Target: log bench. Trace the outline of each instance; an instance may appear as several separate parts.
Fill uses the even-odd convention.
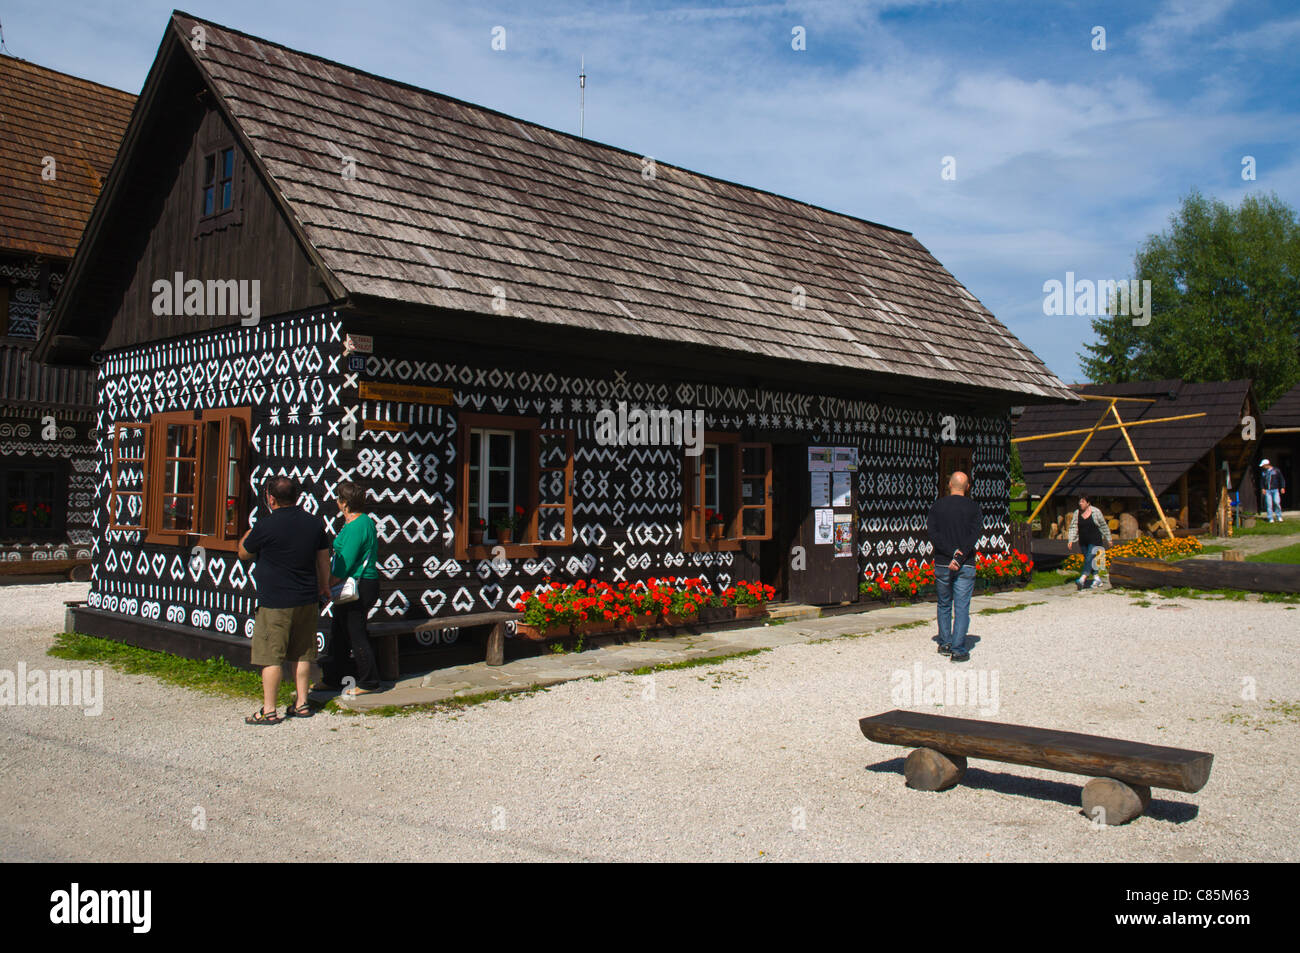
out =
[[[65,575],[71,581],[88,581],[90,577],[90,558],[73,558],[71,559],[34,559],[0,560],[0,576],[43,575]]]
[[[872,742],[915,747],[905,762],[904,773],[908,787],[941,792],[958,784],[971,757],[1093,776],[1082,790],[1082,810],[1094,821],[1110,825],[1122,824],[1144,813],[1149,803],[1151,786],[1195,794],[1208,782],[1213,754],[1065,731],[960,718],[910,711],[897,710],[860,719],[861,732]]]
[[[369,622],[367,629],[369,636],[376,642],[377,658],[381,678],[389,682],[398,678],[398,635],[419,634],[439,631],[451,628],[467,628],[491,626],[486,645],[486,664],[496,666],[504,664],[504,640],[509,623],[523,617],[521,613],[510,611],[493,611],[473,614],[418,620]]]

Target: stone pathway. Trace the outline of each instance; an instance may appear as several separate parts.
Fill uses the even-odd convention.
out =
[[[575,653],[542,655],[515,660],[493,668],[482,662],[440,669],[428,673],[403,677],[389,690],[347,699],[334,692],[312,692],[312,698],[320,703],[331,697],[350,710],[362,711],[391,706],[426,705],[489,692],[509,693],[578,679],[630,672],[641,668],[831,638],[872,633],[907,623],[926,622],[935,627],[936,610],[933,601],[814,619],[801,619],[778,625],[762,625],[716,632],[609,644]],[[972,599],[972,632],[977,634],[978,611],[1035,602],[1053,601],[1078,596],[1073,585],[1057,587],[979,595]]]

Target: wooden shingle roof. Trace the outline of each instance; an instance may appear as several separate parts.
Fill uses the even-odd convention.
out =
[[[554,326],[608,331],[903,377],[933,379],[1034,398],[1070,396],[1067,388],[908,233],[660,163],[650,178],[640,156],[311,56],[177,12],[170,26],[267,172],[270,184],[332,275],[351,297],[490,315],[499,289],[509,315]],[[201,51],[188,42],[196,25],[205,33]],[[347,159],[355,160],[355,178],[342,175]]]
[[[1297,384],[1274,402],[1264,414],[1266,428],[1285,428],[1300,427],[1300,384]]]
[[[116,154],[135,101],[134,95],[0,54],[0,251],[71,259]],[[46,156],[55,159],[53,180],[41,177]]]
[[[1152,461],[1145,469],[1158,494],[1166,491],[1215,445],[1242,428],[1242,416],[1254,406],[1250,380],[1195,383],[1176,380],[1165,380],[1119,384],[1075,386],[1077,393],[1155,399],[1151,404],[1120,401],[1116,406],[1125,423],[1204,412],[1204,417],[1129,428],[1128,433],[1141,459]],[[1027,407],[1015,425],[1014,438],[1092,427],[1107,406],[1103,402],[1087,401],[1068,404],[1053,403]],[[1045,462],[1068,462],[1086,435],[1080,434],[1017,444],[1029,493],[1042,495],[1062,471],[1058,468],[1047,469]],[[1137,467],[1099,467],[1070,470],[1058,493],[1087,492],[1102,497],[1146,497]],[[1097,431],[1079,459],[1083,461],[1132,460],[1120,430]],[[1115,423],[1109,414],[1103,425]]]

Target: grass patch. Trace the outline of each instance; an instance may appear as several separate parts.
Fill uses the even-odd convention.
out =
[[[1245,557],[1245,561],[1263,563],[1300,565],[1300,542],[1291,545],[1254,554]]]
[[[1281,702],[1270,699],[1258,713],[1247,713],[1240,704],[1232,706],[1235,710],[1222,717],[1226,723],[1258,730],[1268,731],[1270,726],[1289,723],[1300,724],[1300,703],[1292,702]]]
[[[1020,611],[1029,607],[1046,604],[1047,603],[1039,601],[1026,603],[999,608],[988,608],[980,610],[975,614],[982,616],[1008,613]]]
[[[259,702],[262,696],[261,674],[237,668],[224,659],[194,660],[142,648],[111,640],[74,633],[60,633],[47,651],[48,655],[62,659],[98,663],[131,675],[147,675],[164,682],[204,693]],[[291,683],[282,683],[277,700],[280,705],[286,705],[294,689]]]
[[[1293,520],[1288,522],[1269,523],[1265,520],[1260,520],[1253,528],[1239,527],[1233,527],[1233,536],[1284,536],[1300,534],[1300,523]]]
[[[910,622],[903,623],[892,626],[886,631],[899,631],[912,629],[928,625],[930,620],[918,620]]]
[[[1226,589],[1215,589],[1209,590],[1186,587],[1165,587],[1148,591],[1166,598],[1216,599],[1230,601],[1246,601],[1248,593],[1242,590]]]
[[[525,688],[511,691],[491,691],[451,698],[435,702],[402,706],[388,705],[361,710],[351,709],[337,703],[337,699],[332,699],[322,707],[322,711],[348,716],[394,717],[425,713],[442,713],[462,710],[469,707],[493,701],[509,702],[517,698],[527,697],[550,690],[548,686],[534,684]],[[597,676],[600,680],[606,676]]]
[[[1041,571],[1036,570],[1032,573],[1030,581],[1025,585],[1013,591],[1030,591],[1063,585],[1077,578],[1077,574],[1063,574],[1057,570]]]
[[[667,671],[683,669],[715,664],[741,658],[754,656],[771,650],[768,648],[758,648],[735,653],[691,659],[675,662],[640,667],[627,673],[636,676],[642,676]]]

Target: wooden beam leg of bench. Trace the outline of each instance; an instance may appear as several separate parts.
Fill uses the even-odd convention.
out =
[[[376,654],[376,660],[380,678],[386,681],[395,681],[399,678],[398,641],[396,634],[374,637],[372,641]]]
[[[486,655],[486,664],[490,666],[499,666],[504,664],[504,645],[507,622],[498,622],[493,625],[487,638]]]
[[[947,790],[960,782],[967,768],[967,758],[959,755],[948,755],[929,748],[919,748],[910,753],[905,762],[904,770],[907,786],[918,790],[935,791]]]
[[[1111,778],[1094,778],[1083,787],[1081,800],[1084,813],[1095,823],[1113,826],[1126,823],[1143,814],[1151,802],[1151,788],[1146,785],[1133,785]]]

